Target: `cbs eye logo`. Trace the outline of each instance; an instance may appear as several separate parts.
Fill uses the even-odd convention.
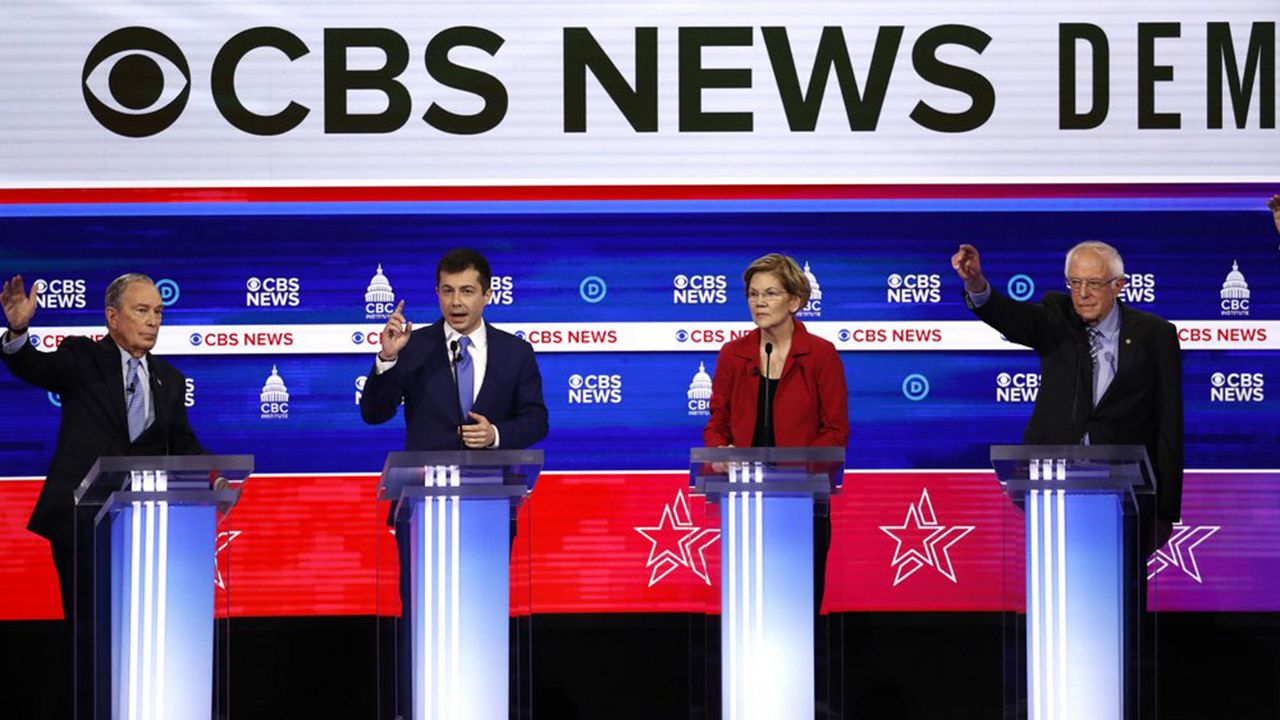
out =
[[[95,45],[86,58],[82,76],[82,86],[85,102],[91,114],[105,128],[119,135],[137,138],[151,136],[164,130],[174,123],[184,110],[190,94],[190,70],[186,59],[176,44],[167,36],[153,29],[142,27],[126,27],[108,34]]]

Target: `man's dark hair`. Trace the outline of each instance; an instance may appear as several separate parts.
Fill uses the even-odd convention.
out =
[[[492,276],[489,264],[485,257],[475,250],[467,248],[458,248],[448,252],[439,260],[436,270],[436,284],[439,285],[441,275],[445,273],[454,274],[463,272],[468,269],[473,269],[478,272],[482,292],[489,292]]]

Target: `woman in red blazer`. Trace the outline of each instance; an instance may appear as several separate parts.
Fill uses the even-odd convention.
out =
[[[842,363],[832,343],[810,334],[794,315],[807,304],[811,291],[810,282],[792,258],[772,253],[753,262],[744,273],[748,305],[757,329],[724,345],[717,360],[710,403],[710,419],[704,431],[704,444],[709,447],[736,446],[846,446],[849,433],[846,380]],[[765,423],[767,407],[773,423]]]

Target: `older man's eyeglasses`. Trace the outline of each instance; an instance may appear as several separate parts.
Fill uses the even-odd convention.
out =
[[[1120,276],[1116,276],[1105,280],[1096,278],[1092,279],[1066,278],[1066,285],[1071,291],[1079,293],[1084,287],[1093,292],[1099,291],[1115,282]]]
[[[762,299],[767,303],[771,305],[779,301],[788,295],[786,292],[771,288],[762,293],[755,290],[749,290],[746,295],[750,303],[757,303]]]

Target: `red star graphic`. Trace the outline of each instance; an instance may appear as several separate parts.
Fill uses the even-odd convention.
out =
[[[927,489],[922,490],[919,502],[910,504],[902,526],[880,526],[881,530],[897,542],[891,565],[896,568],[895,587],[924,566],[931,566],[953,583],[958,582],[949,552],[950,548],[974,530],[974,526],[946,526],[938,523]]]
[[[897,543],[891,564],[895,566],[911,557],[931,565],[930,554],[927,543],[943,530],[933,518],[926,518],[922,521],[920,510],[915,503],[910,505],[902,526],[880,526],[881,530],[894,539]],[[907,548],[904,552],[904,544]]]
[[[667,505],[664,509],[660,524],[655,527],[636,527],[635,530],[647,539],[651,541],[652,545],[646,567],[651,566],[667,558],[679,565],[689,566],[689,560],[685,541],[699,532],[699,528],[683,526],[676,521],[672,507]]]

